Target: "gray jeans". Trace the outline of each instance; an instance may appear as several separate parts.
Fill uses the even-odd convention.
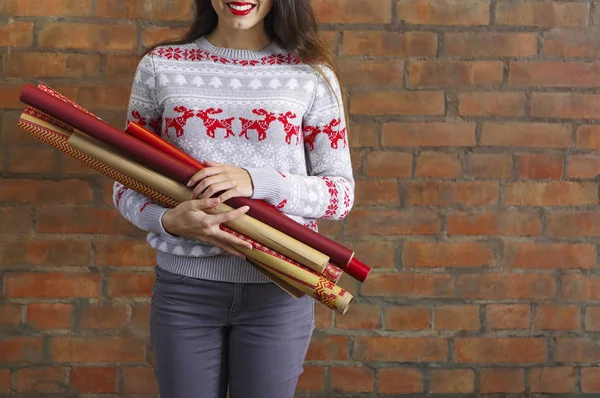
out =
[[[236,284],[195,279],[171,273],[156,266],[157,276],[152,300],[151,319],[151,343],[155,352],[155,370],[162,398],[225,398],[229,387],[230,398],[292,398],[296,387],[314,328],[314,301],[308,296],[298,299],[293,298],[273,284]]]

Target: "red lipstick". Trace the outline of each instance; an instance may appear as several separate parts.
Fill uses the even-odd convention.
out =
[[[237,16],[245,16],[249,14],[256,8],[256,4],[252,3],[244,2],[230,2],[226,4],[228,5],[228,7],[233,14]]]

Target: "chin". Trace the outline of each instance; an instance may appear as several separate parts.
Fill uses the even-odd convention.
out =
[[[252,28],[263,21],[263,20],[270,11],[272,7],[272,0],[212,0],[213,6],[219,17],[220,23],[223,23],[230,28],[238,30],[247,30]]]

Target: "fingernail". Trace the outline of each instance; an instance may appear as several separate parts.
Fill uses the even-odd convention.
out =
[[[192,180],[188,181],[187,185],[189,188],[192,184],[192,181],[190,181]]]
[[[218,199],[213,199],[211,203],[213,204],[211,205],[218,205],[219,203],[219,199],[217,198]]]

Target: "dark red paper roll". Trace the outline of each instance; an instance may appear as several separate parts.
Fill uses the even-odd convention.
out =
[[[370,273],[371,269],[359,260],[353,258],[354,254],[351,250],[296,222],[262,201],[239,197],[230,199],[225,203],[234,208],[249,206],[248,215],[292,237],[330,257],[331,262],[338,266],[355,279],[364,282]],[[198,170],[206,167],[200,162],[142,126],[134,122],[130,122],[125,131],[131,135]]]
[[[27,84],[22,91],[20,98],[22,102],[39,110],[85,133],[102,142],[115,148],[124,154],[157,171],[184,184],[199,170],[162,152],[145,141],[140,140],[119,130],[91,115],[37,88],[31,84]],[[250,206],[249,215],[308,245],[330,257],[331,261],[341,268],[351,276],[362,282],[367,275],[361,266],[348,266],[353,258],[353,252],[341,245],[307,228],[284,215],[264,202],[245,198],[235,198],[226,202],[233,207]]]

